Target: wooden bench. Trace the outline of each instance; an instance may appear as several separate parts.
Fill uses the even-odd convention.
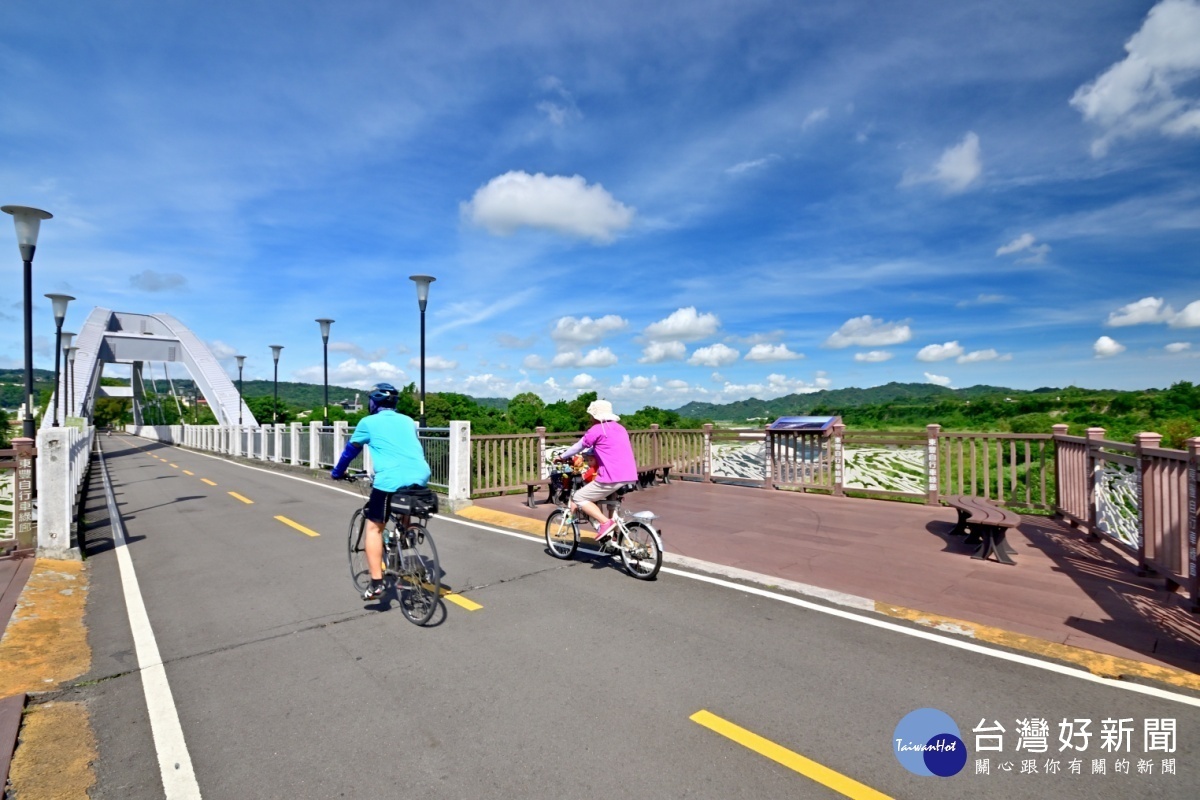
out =
[[[671,468],[670,464],[665,463],[654,465],[640,465],[638,469],[638,484],[639,488],[645,488],[654,485],[659,479],[659,474],[661,471],[661,482],[665,484],[669,482],[669,473]]]
[[[958,511],[958,521],[951,534],[958,535],[970,534],[965,543],[978,545],[972,559],[987,560],[994,555],[997,562],[1010,565],[1016,565],[1011,557],[1016,552],[1006,540],[1007,529],[1018,527],[1021,518],[1015,512],[999,507],[987,499],[971,495],[953,495],[942,498],[942,502]]]

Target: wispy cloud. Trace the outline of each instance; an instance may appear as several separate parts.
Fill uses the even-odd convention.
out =
[[[964,192],[978,181],[982,173],[982,164],[980,138],[973,132],[968,132],[961,142],[946,149],[929,172],[907,172],[900,186],[910,186],[926,183],[937,183],[948,193],[953,194]]]
[[[130,277],[130,284],[133,288],[152,293],[163,292],[184,288],[187,284],[187,280],[183,275],[176,273],[160,273],[148,269]]]

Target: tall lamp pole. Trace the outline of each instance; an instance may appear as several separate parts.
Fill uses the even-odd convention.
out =
[[[76,346],[71,346],[66,348],[69,376],[69,408],[74,409],[74,366],[76,358],[76,354],[79,348]]]
[[[51,300],[56,326],[55,364],[54,377],[54,404],[52,422],[53,427],[59,427],[59,407],[63,402],[60,381],[60,367],[62,340],[62,329],[68,304],[74,297],[64,294],[51,293],[44,295]]]
[[[328,366],[328,344],[330,332],[330,327],[334,320],[326,318],[320,318],[315,321],[320,325],[320,329],[323,343],[324,385],[324,395],[323,426],[328,426],[329,422],[328,413],[328,395],[329,391]]]
[[[274,403],[272,409],[273,424],[277,424],[278,385],[278,368],[280,355],[283,345],[269,345],[272,351],[274,363]]]
[[[426,275],[414,275],[409,278],[415,282],[420,312],[420,394],[419,423],[421,428],[426,427],[425,398],[425,315],[430,285],[436,278]]]
[[[35,429],[33,415],[33,401],[32,308],[32,265],[41,221],[52,218],[51,213],[35,208],[16,205],[4,205],[0,210],[13,216],[17,235],[20,254],[23,261],[24,348],[25,374],[25,415],[23,423],[23,437],[28,438],[35,438]]]
[[[68,351],[72,344],[73,338],[76,334],[73,332],[63,332],[60,335],[61,340],[60,345],[61,355],[64,361],[62,382],[63,382],[62,392],[63,402],[63,422],[70,415],[71,407],[69,403],[70,382],[68,376],[65,362],[69,354]]]
[[[235,355],[238,367],[238,381],[239,403],[239,408],[238,423],[240,426],[243,422],[242,406],[243,404],[243,367],[246,356],[242,355]]]

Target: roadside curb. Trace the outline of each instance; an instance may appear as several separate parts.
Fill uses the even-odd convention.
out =
[[[664,563],[684,569],[800,595],[858,611],[874,613],[953,635],[972,639],[1030,655],[1073,665],[1100,677],[1121,680],[1151,681],[1200,692],[1200,675],[1187,671],[1105,654],[968,621],[925,612],[815,586],[664,552]],[[473,506],[457,512],[454,516],[522,532],[539,539],[544,535],[543,522],[505,512]]]

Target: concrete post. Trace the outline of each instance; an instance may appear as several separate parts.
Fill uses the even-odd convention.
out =
[[[276,423],[271,426],[274,439],[272,461],[278,463],[282,463],[282,449],[285,426],[283,423]]]
[[[300,442],[302,423],[296,422],[290,423],[290,463],[294,466],[300,466]]]
[[[449,434],[448,499],[452,510],[456,511],[471,504],[471,488],[470,484],[471,466],[470,462],[471,452],[470,421],[451,421]]]
[[[1187,448],[1189,456],[1188,477],[1188,577],[1191,611],[1200,613],[1200,547],[1197,542],[1200,535],[1200,521],[1197,516],[1200,508],[1200,437],[1188,439]]]
[[[831,438],[833,481],[833,495],[839,497],[844,496],[844,438],[845,426],[840,420],[831,426]]]
[[[1146,519],[1150,516],[1157,516],[1162,499],[1146,491],[1148,474],[1153,468],[1149,458],[1144,454],[1144,450],[1161,447],[1161,434],[1149,432],[1142,432],[1134,435],[1135,452],[1134,456],[1138,462],[1136,477],[1137,484],[1138,532],[1139,537],[1138,548],[1139,575],[1143,576],[1154,571],[1147,559],[1157,556],[1159,542],[1147,542]],[[1168,579],[1168,590],[1174,591],[1175,585]]]
[[[321,422],[312,422],[309,426],[310,447],[309,456],[309,466],[313,469],[319,469],[319,455]]]
[[[935,505],[939,503],[940,480],[940,434],[941,426],[937,424],[928,424],[927,429],[927,445],[925,457],[925,463],[928,480],[927,487],[927,505]]]
[[[1095,455],[1098,446],[1093,443],[1104,439],[1106,432],[1105,428],[1093,427],[1088,427],[1085,433],[1087,439],[1086,454],[1086,464],[1088,479],[1087,499],[1088,509],[1088,533],[1093,538],[1097,538],[1099,534],[1098,528],[1097,491],[1098,484],[1101,479],[1102,469],[1100,461]]]
[[[538,439],[537,458],[539,478],[547,478],[549,475],[549,466],[546,462],[546,428],[538,425],[535,429]]]
[[[336,464],[342,452],[349,437],[347,432],[348,424],[345,420],[341,420],[333,422],[333,446],[331,455],[332,461]]]
[[[73,429],[60,427],[43,429],[38,432],[38,463],[37,476],[38,498],[37,552],[38,557],[79,560],[80,556],[78,548],[72,546],[72,532],[74,516],[74,488],[71,478],[71,441]]]
[[[701,457],[701,467],[702,479],[706,482],[713,482],[712,469],[712,436],[713,424],[707,423],[702,426],[703,430],[703,441]]]

